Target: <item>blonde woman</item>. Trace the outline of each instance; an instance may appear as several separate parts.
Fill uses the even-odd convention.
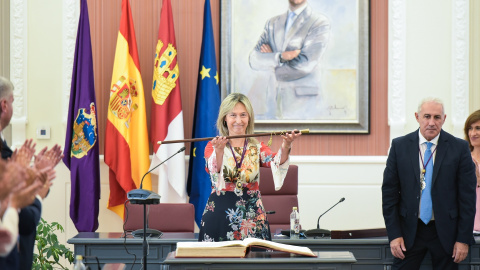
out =
[[[277,190],[281,188],[289,166],[289,153],[293,141],[299,137],[302,133],[294,133],[282,135],[283,141],[281,149],[276,153],[272,152],[269,147],[253,138],[241,138],[227,139],[226,136],[252,134],[254,130],[254,114],[251,103],[245,95],[238,93],[232,93],[225,98],[220,107],[217,125],[220,135],[208,143],[205,149],[206,169],[210,176],[212,187],[212,191],[203,214],[200,228],[199,241],[215,241],[240,240],[249,237],[271,240],[271,233],[259,190],[259,167],[271,167],[274,178],[275,186]]]

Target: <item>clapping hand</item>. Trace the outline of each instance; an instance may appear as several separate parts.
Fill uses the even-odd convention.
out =
[[[36,144],[34,142],[33,144],[33,139],[29,139],[24,142],[24,143],[21,148],[14,151],[11,158],[12,160],[22,166],[27,167],[29,166],[35,151]]]
[[[44,168],[49,167],[53,168],[62,160],[63,156],[62,150],[58,144],[57,144],[49,150],[47,150],[47,147],[43,148],[35,157],[35,168],[39,170],[43,169]]]
[[[42,186],[42,183],[37,179],[30,185],[26,187],[21,187],[18,189],[12,192],[10,200],[10,204],[12,208],[13,207],[17,209],[21,209],[33,203],[34,200],[36,195],[40,190]]]
[[[6,162],[0,159],[0,201],[8,197],[11,191],[15,190],[19,186],[25,186],[25,180],[27,177],[26,168],[14,162]]]
[[[59,145],[57,144],[48,151],[46,147],[39,152],[35,157],[34,167],[38,170],[40,177],[41,182],[42,181],[43,185],[38,194],[44,199],[48,193],[50,187],[52,186],[53,182],[52,182],[56,175],[56,173],[54,169],[56,165],[60,162],[63,157],[62,151]]]

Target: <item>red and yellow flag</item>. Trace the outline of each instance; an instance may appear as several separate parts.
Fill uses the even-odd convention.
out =
[[[118,34],[111,85],[106,128],[105,149],[105,162],[109,167],[110,194],[108,208],[123,218],[124,214],[124,204],[128,192],[139,187],[142,176],[148,171],[149,159],[148,136],[144,92],[140,71],[140,66],[130,5],[128,0],[123,0],[119,34]],[[148,174],[143,181],[143,188],[151,191],[151,180]]]
[[[170,0],[163,0],[154,65],[152,95],[151,128],[151,138],[155,153],[150,168],[153,168],[170,157],[171,159],[152,172],[159,175],[159,188],[158,193],[161,197],[161,203],[185,203],[187,200],[185,170],[185,156],[184,152],[177,154],[175,153],[185,145],[183,143],[167,144],[158,146],[157,141],[174,140],[184,139],[183,116],[181,98],[179,74],[180,73],[177,61],[177,49],[175,35],[173,18]]]

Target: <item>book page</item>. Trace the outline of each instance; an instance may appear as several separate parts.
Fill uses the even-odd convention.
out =
[[[177,249],[178,247],[185,248],[216,248],[220,247],[239,246],[246,246],[243,241],[238,240],[234,240],[232,241],[211,242],[178,242],[177,245]]]
[[[253,238],[247,238],[242,241],[244,242],[246,246],[258,246],[270,248],[274,250],[282,251],[292,253],[315,257],[317,256],[307,247],[298,246],[279,243],[274,242],[266,240]]]
[[[218,242],[177,242],[176,257],[244,257],[247,247],[255,246],[291,253],[314,257],[316,256],[308,247],[304,247],[278,243],[266,240],[253,238],[247,238],[242,241],[238,240]]]
[[[235,240],[237,241],[211,242],[178,242],[176,250],[176,257],[206,257],[204,258],[213,257],[244,257],[246,253],[247,247],[243,245],[242,241]]]

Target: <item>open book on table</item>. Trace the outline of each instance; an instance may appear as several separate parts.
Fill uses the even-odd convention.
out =
[[[238,240],[218,242],[177,242],[176,257],[245,257],[246,254],[249,247],[260,247],[262,248],[291,253],[307,256],[316,257],[316,256],[309,248],[273,242],[271,241],[253,238],[247,238],[243,240]]]

